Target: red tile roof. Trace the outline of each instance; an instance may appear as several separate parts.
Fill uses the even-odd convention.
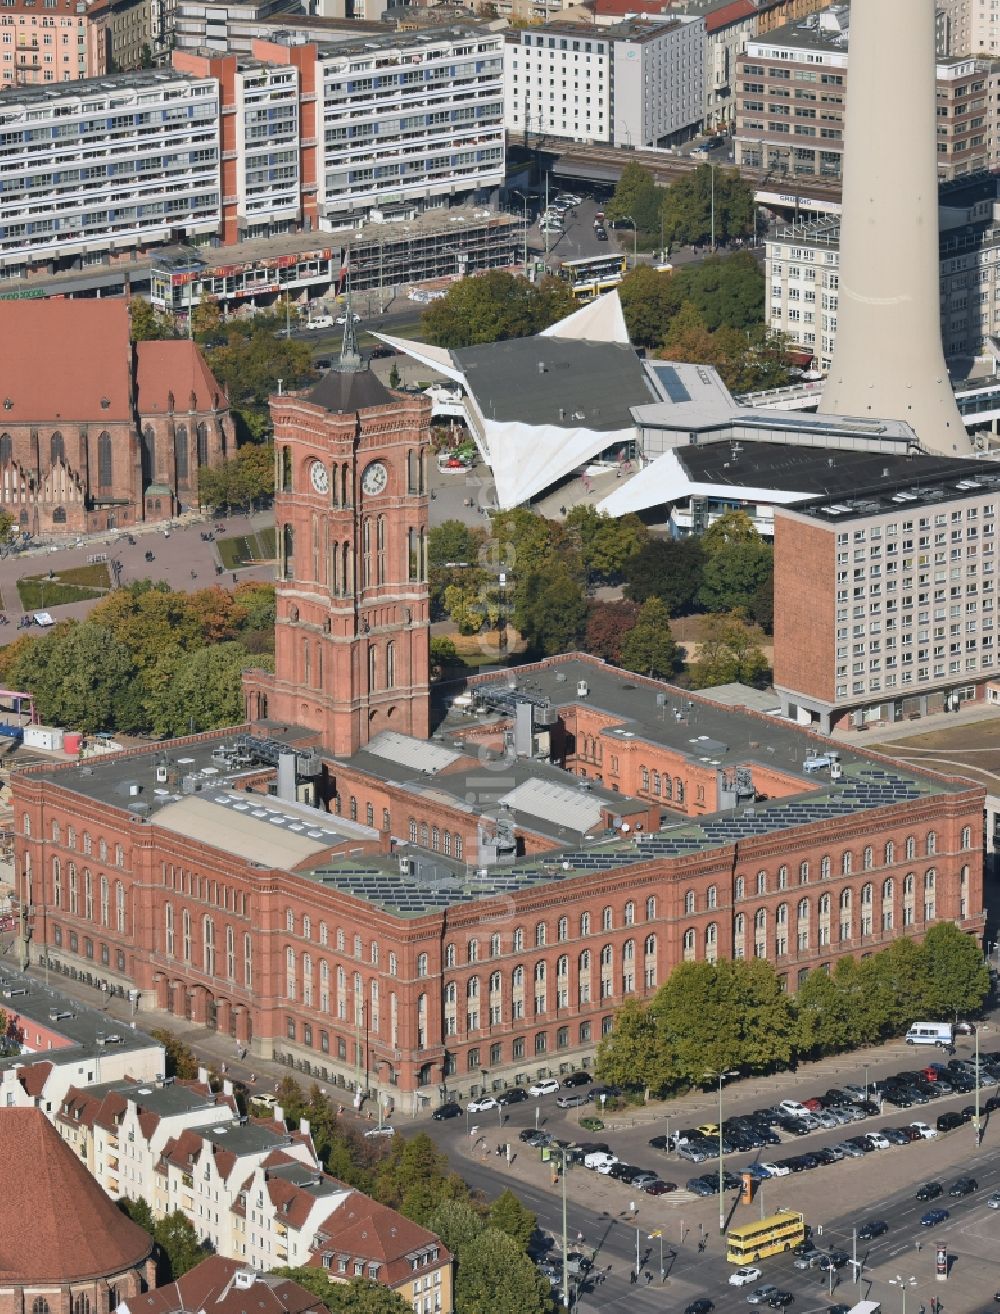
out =
[[[757,13],[757,4],[752,0],[732,0],[732,2],[706,15],[706,32],[712,33],[730,24],[752,16]]]
[[[166,414],[170,409],[170,396],[172,392],[174,411],[185,412],[191,409],[202,411],[226,404],[221,388],[209,369],[196,344],[186,339],[142,342],[137,344],[137,409],[141,415]]]
[[[158,1290],[127,1298],[129,1314],[186,1314],[189,1310],[208,1314],[307,1314],[310,1310],[325,1314],[325,1307],[319,1298],[296,1282],[258,1273],[233,1259],[210,1256],[176,1281]]]
[[[27,1094],[34,1099],[38,1099],[43,1095],[46,1082],[53,1068],[51,1062],[44,1061],[22,1066],[17,1069],[18,1080]]]
[[[96,423],[131,420],[129,385],[131,354],[127,301],[123,298],[98,299],[17,301],[0,302],[0,350],[4,367],[0,393],[0,429],[6,421],[18,424],[90,421]]]
[[[327,1240],[317,1247],[310,1259],[309,1266],[327,1267],[322,1258],[325,1253],[380,1264],[379,1281],[392,1287],[414,1273],[411,1258],[423,1252],[437,1251],[437,1259],[421,1267],[439,1267],[451,1261],[451,1255],[436,1235],[412,1222],[399,1213],[358,1192],[353,1192],[342,1205],[328,1216],[321,1229]],[[330,1266],[336,1272],[336,1261]]]
[[[151,1253],[151,1236],[121,1213],[39,1109],[6,1108],[0,1111],[0,1158],[7,1187],[0,1191],[0,1286],[49,1282],[62,1283],[118,1273],[144,1262]]]

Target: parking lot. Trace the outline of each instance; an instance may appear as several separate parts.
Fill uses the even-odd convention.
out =
[[[850,1306],[870,1293],[888,1310],[902,1309],[897,1276],[906,1282],[914,1314],[934,1296],[947,1312],[986,1310],[1000,1284],[1000,1211],[986,1202],[1000,1187],[997,1121],[1000,1109],[985,1111],[998,1096],[999,1067],[982,1063],[983,1143],[977,1147],[971,1122],[962,1118],[975,1102],[967,1089],[929,1095],[917,1087],[924,1102],[873,1105],[861,1119],[795,1133],[776,1120],[768,1125],[780,1141],[725,1155],[730,1185],[752,1164],[762,1180],[751,1205],[739,1205],[737,1191],[727,1188],[721,1200],[725,1225],[750,1221],[785,1207],[802,1212],[820,1257],[833,1252],[862,1264],[857,1284],[849,1261],[824,1272],[825,1258],[796,1269],[792,1254],[760,1259],[761,1281],[791,1294],[793,1311],[825,1311],[840,1303]],[[559,1229],[559,1190],[543,1148],[527,1143],[535,1125],[558,1141],[604,1147],[621,1162],[649,1170],[678,1189],[653,1196],[607,1172],[572,1166],[567,1178],[571,1243],[596,1266],[579,1293],[582,1308],[684,1308],[692,1299],[709,1298],[717,1311],[747,1309],[746,1291],[728,1285],[732,1271],[719,1238],[720,1196],[698,1194],[688,1185],[703,1174],[718,1181],[718,1158],[693,1163],[674,1150],[652,1148],[650,1140],[718,1123],[718,1095],[695,1094],[652,1116],[648,1110],[605,1116],[603,1131],[582,1129],[580,1117],[594,1116],[599,1102],[561,1110],[556,1101],[588,1090],[585,1085],[462,1116],[448,1123],[457,1165],[478,1186],[480,1172],[494,1194],[506,1177],[554,1235]],[[792,1075],[733,1085],[723,1096],[725,1120],[766,1107],[776,1111],[781,1098],[808,1099],[834,1089],[828,1081],[811,1093]],[[898,1044],[881,1051],[886,1062],[867,1073],[869,1089],[890,1073],[918,1072],[932,1062],[948,1063],[948,1055]],[[839,1059],[836,1089],[857,1085],[864,1095],[866,1073]],[[934,1276],[937,1242],[948,1246],[951,1273],[943,1283]],[[846,1140],[870,1135],[883,1147],[837,1153],[833,1148]],[[880,1235],[855,1242],[854,1231],[873,1221],[887,1225]],[[973,1177],[976,1188],[952,1197],[948,1192],[961,1177]],[[960,1119],[955,1130],[937,1132],[937,1119],[952,1112]],[[924,1122],[928,1131],[904,1142],[902,1127]],[[971,1061],[971,1041],[962,1039],[954,1061]],[[947,1209],[947,1218],[921,1225],[921,1219],[935,1208]],[[639,1240],[640,1277],[635,1286],[629,1281]],[[819,1160],[812,1166],[783,1164],[806,1154]],[[763,1162],[784,1165],[779,1175],[764,1177]],[[916,1193],[925,1182],[941,1186],[920,1200]],[[495,1154],[510,1145],[513,1163]],[[660,1240],[665,1248],[663,1281],[660,1270]],[[759,1098],[762,1086],[775,1102]],[[887,1130],[897,1144],[878,1134]]]

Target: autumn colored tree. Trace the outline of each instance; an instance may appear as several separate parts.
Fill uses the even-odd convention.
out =
[[[622,645],[636,623],[640,610],[639,603],[625,600],[617,602],[595,602],[588,605],[586,625],[583,647],[585,651],[616,665],[621,664]]]
[[[132,297],[128,305],[130,320],[130,336],[133,342],[176,338],[178,334],[173,317],[165,312],[155,309],[148,300],[141,297]]]
[[[769,672],[769,665],[763,647],[765,636],[759,628],[750,624],[738,613],[707,615],[700,624],[698,658],[688,670],[693,688],[704,688],[732,682],[754,685],[764,680]]]

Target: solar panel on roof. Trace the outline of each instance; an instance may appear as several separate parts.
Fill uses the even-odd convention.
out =
[[[656,376],[661,383],[670,401],[677,404],[691,401],[691,396],[676,370],[670,366],[662,366],[655,369]]]

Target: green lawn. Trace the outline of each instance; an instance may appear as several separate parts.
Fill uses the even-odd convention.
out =
[[[74,602],[91,600],[102,597],[110,590],[111,584],[107,563],[94,563],[78,567],[68,568],[49,574],[24,577],[17,581],[17,590],[21,605],[24,611],[42,610]]]
[[[230,571],[265,561],[273,560],[275,555],[275,534],[273,526],[269,526],[254,534],[229,537],[215,540],[222,565]]]

